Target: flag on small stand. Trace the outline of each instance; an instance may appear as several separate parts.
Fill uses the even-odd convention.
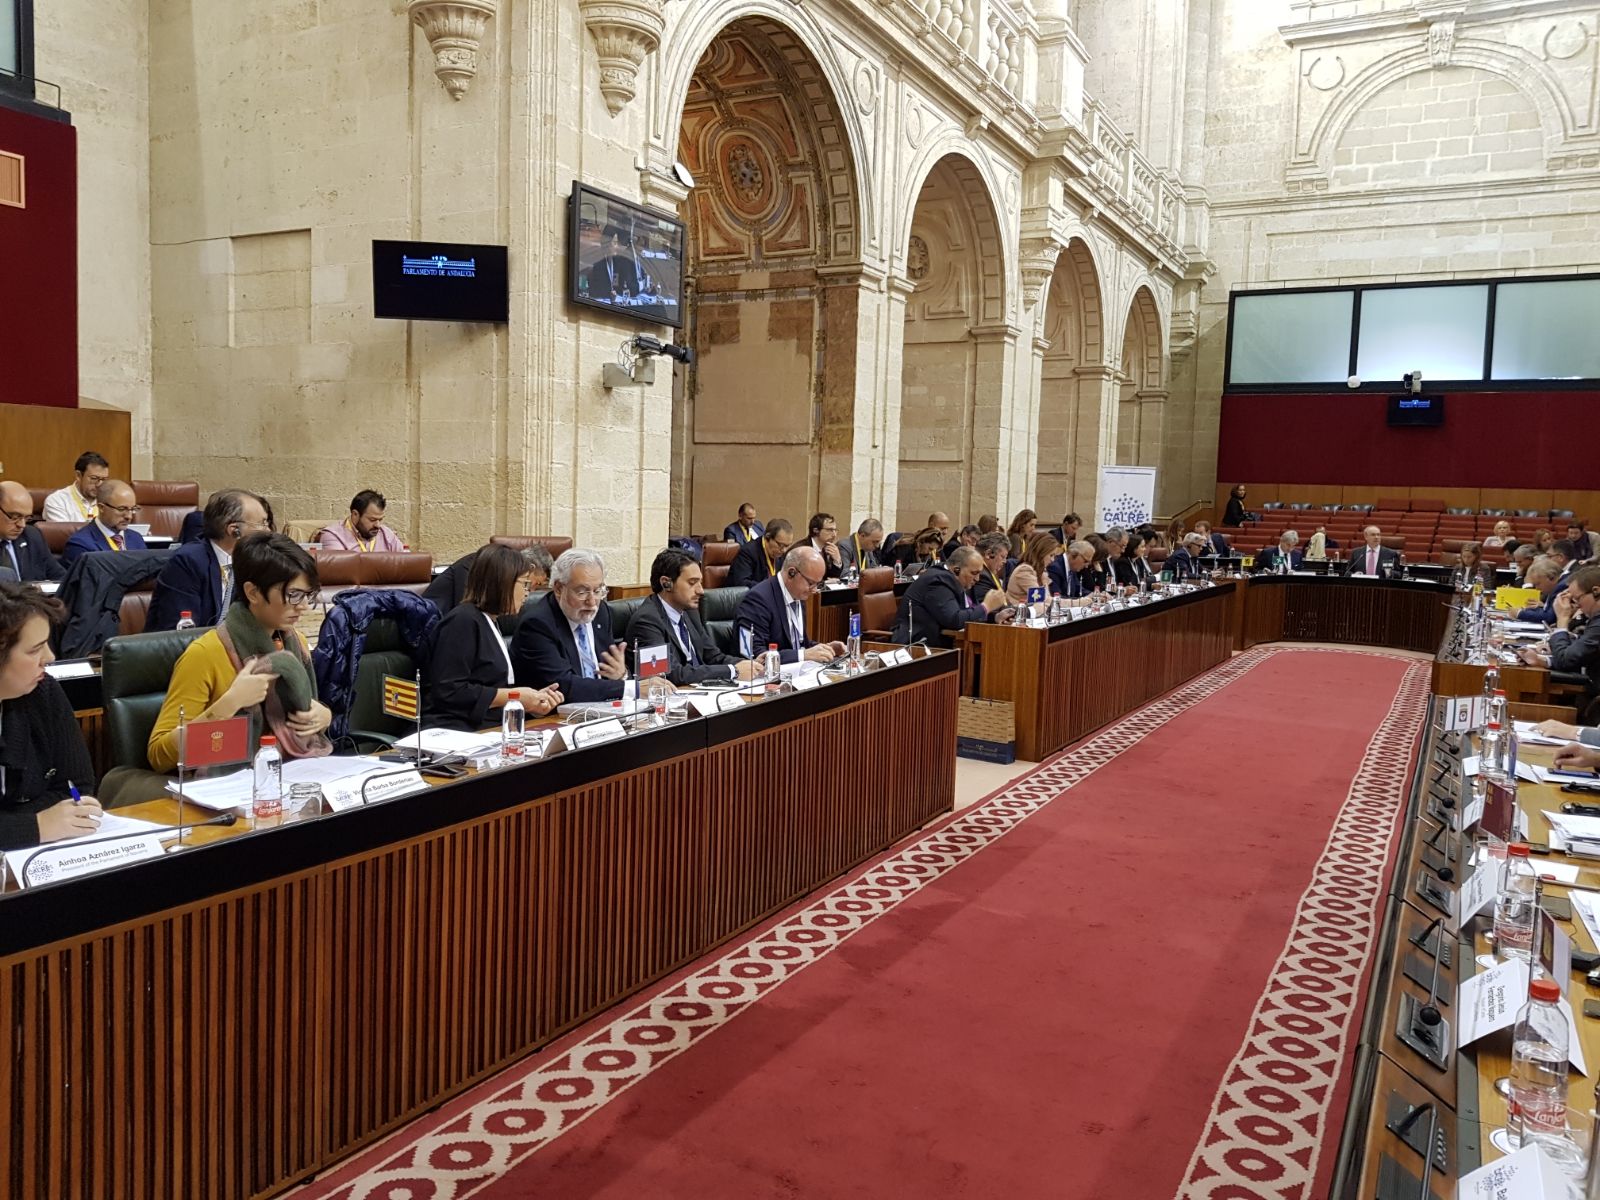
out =
[[[415,681],[385,674],[383,681],[382,710],[384,714],[404,720],[413,721],[419,717],[420,711],[419,687]]]
[[[664,675],[669,671],[669,657],[667,644],[638,647],[636,656],[639,677],[643,678]]]
[[[249,759],[249,718],[243,715],[232,718],[203,722],[190,722],[183,727],[182,749],[183,765],[190,769],[236,763]]]

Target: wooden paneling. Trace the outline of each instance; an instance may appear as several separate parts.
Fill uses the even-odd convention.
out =
[[[1259,512],[1261,505],[1269,501],[1356,504],[1375,504],[1380,498],[1402,497],[1443,501],[1447,507],[1470,507],[1476,512],[1484,508],[1535,509],[1545,512],[1554,509],[1571,510],[1594,528],[1600,520],[1600,490],[1491,489],[1385,486],[1291,485],[1246,481],[1248,492],[1245,506]],[[1232,486],[1232,481],[1219,481],[1216,492],[1217,513],[1223,512]]]
[[[662,733],[681,749],[652,762],[648,736],[608,748],[604,759],[575,754],[438,789],[456,823],[388,841],[420,816],[403,802],[307,824],[113,873],[124,890],[172,865],[238,882],[212,855],[250,851],[253,862],[297,841],[324,846],[372,818],[383,834],[356,854],[318,850],[328,861],[235,891],[0,957],[0,1025],[13,1041],[0,1172],[10,1195],[52,1200],[92,1196],[152,1200],[260,1197],[279,1192],[524,1055],[847,871],[953,806],[957,656],[938,654],[935,661],[838,685],[836,708],[812,692]],[[884,773],[868,749],[915,746],[916,769]],[[553,770],[584,782],[539,795],[540,780]],[[10,898],[8,916],[24,913],[41,892]],[[84,896],[74,883],[48,899],[68,906]]]
[[[84,450],[96,450],[109,460],[113,477],[132,478],[130,413],[118,410],[0,404],[0,476],[30,487],[57,489],[72,481],[72,465]]]
[[[1263,642],[1282,640],[1380,646],[1429,653],[1437,651],[1448,622],[1451,593],[1447,586],[1410,582],[1393,584],[1371,579],[1260,576],[1243,583],[1245,611],[1241,649]]]

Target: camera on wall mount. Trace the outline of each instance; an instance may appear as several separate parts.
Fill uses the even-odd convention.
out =
[[[1417,369],[1403,375],[1402,382],[1407,392],[1411,395],[1421,395],[1423,377],[1421,369]]]
[[[640,334],[629,338],[621,344],[617,362],[603,364],[603,386],[608,390],[618,387],[641,385],[653,385],[655,381],[655,357],[664,356],[686,366],[693,364],[695,356],[692,348],[662,341],[656,337]]]

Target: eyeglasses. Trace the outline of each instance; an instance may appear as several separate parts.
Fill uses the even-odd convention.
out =
[[[132,506],[117,506],[108,504],[100,506],[107,511],[114,512],[122,515],[129,516],[136,514],[141,511],[141,506],[136,504]]]
[[[608,588],[603,585],[598,587],[578,586],[567,585],[566,589],[575,599],[585,602],[592,600],[601,601],[605,600],[608,594]]]
[[[814,580],[804,575],[804,573],[798,569],[790,571],[791,577],[799,579],[806,584],[809,589],[816,590],[822,586],[826,578],[826,574]]]
[[[6,510],[0,509],[0,515],[6,519],[13,522],[24,522],[27,518],[28,514],[20,512],[11,512]]]
[[[305,606],[310,604],[318,598],[320,593],[312,590],[286,589],[284,594],[286,603],[292,606]]]

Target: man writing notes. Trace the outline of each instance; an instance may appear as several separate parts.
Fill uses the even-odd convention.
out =
[[[205,539],[179,547],[157,578],[146,623],[146,631],[174,629],[186,610],[199,628],[217,625],[233,597],[233,552],[239,541],[248,534],[271,531],[267,504],[261,496],[239,489],[225,489],[210,496],[203,512]]]
[[[605,583],[604,563],[598,553],[571,548],[554,561],[550,593],[527,612],[518,627],[510,649],[516,684],[539,689],[555,684],[567,701],[588,702],[621,699],[626,691],[627,668],[621,641],[614,642]]]
[[[72,483],[50,494],[45,501],[42,515],[44,520],[54,522],[85,523],[96,515],[98,489],[110,478],[108,461],[95,451],[85,451],[74,463],[75,478]]]
[[[752,655],[765,652],[769,645],[777,644],[783,663],[792,663],[802,660],[826,663],[846,652],[843,643],[817,644],[806,637],[804,629],[804,600],[823,585],[827,575],[823,557],[813,546],[803,545],[794,548],[784,559],[779,572],[754,587],[741,599],[736,613],[743,647]]]
[[[794,538],[792,525],[786,519],[776,518],[767,525],[761,538],[743,545],[730,566],[726,585],[732,587],[752,587],[766,579],[775,577],[784,558],[793,543]]]
[[[344,521],[328,525],[319,530],[317,539],[322,549],[340,549],[361,552],[403,552],[405,548],[402,542],[386,525],[386,497],[371,489],[358,492],[350,503],[350,514]]]
[[[1396,551],[1381,545],[1381,530],[1376,526],[1368,526],[1363,531],[1365,546],[1352,553],[1345,573],[1350,576],[1363,575],[1388,577],[1399,573],[1399,557]]]
[[[725,541],[734,542],[743,545],[757,540],[763,535],[765,526],[757,519],[755,506],[748,501],[739,506],[737,520],[725,528],[723,537]]]
[[[26,523],[33,510],[32,496],[26,487],[16,482],[0,481],[0,571],[10,571],[13,582],[60,581],[65,573],[38,531],[28,529]]]
[[[65,545],[61,558],[63,566],[69,567],[78,557],[90,552],[142,551],[146,548],[142,536],[130,527],[140,511],[132,487],[121,480],[107,480],[96,492],[96,517],[72,534]]]
[[[650,581],[653,593],[634,612],[627,635],[630,647],[666,646],[668,650],[668,680],[678,686],[689,686],[711,680],[747,680],[754,675],[754,662],[728,655],[718,647],[704,627],[699,614],[703,586],[702,567],[687,553],[669,549],[658,554],[652,564]]]

